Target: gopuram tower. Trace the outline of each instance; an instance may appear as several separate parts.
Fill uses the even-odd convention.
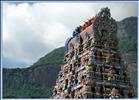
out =
[[[69,98],[77,98],[75,99],[82,98],[132,98],[133,96],[133,88],[131,84],[130,83],[130,74],[124,62],[121,57],[120,52],[118,49],[117,32],[117,24],[115,20],[111,17],[110,10],[107,8],[103,8],[96,16],[90,19],[81,26],[77,27],[75,31],[73,32],[73,36],[70,38],[68,38],[65,44],[65,52],[64,63],[61,67],[61,71],[59,72],[53,92],[53,97],[56,98],[62,98],[60,99]]]

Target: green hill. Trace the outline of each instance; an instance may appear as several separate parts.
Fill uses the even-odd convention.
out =
[[[136,53],[137,51],[136,47],[137,49],[137,17],[130,17],[128,18],[127,18],[119,22],[117,22],[118,26],[118,30],[119,44],[120,51],[123,53],[130,53],[131,51]]]
[[[119,48],[124,59],[127,63],[127,64],[136,63],[137,63],[137,17],[128,17],[128,18],[121,20],[123,21],[117,22],[118,26],[118,35],[117,33],[119,40]]]
[[[31,67],[22,69],[18,68],[14,69],[7,69],[3,68],[3,97],[6,98],[50,98],[52,94],[52,89],[55,83],[55,79],[57,78],[57,75],[60,69],[60,63],[61,65],[63,60],[64,54],[64,47],[63,47],[56,49],[51,52],[45,56],[41,58],[35,63],[34,63]]]
[[[38,61],[28,68],[20,69],[21,68],[11,69],[7,69],[3,68],[3,97],[6,98],[51,98],[52,94],[52,90],[59,71],[60,70],[60,66],[63,62],[64,52],[64,47],[62,47],[54,50],[38,60]],[[119,44],[119,48],[125,60],[130,64],[135,63],[136,65],[137,59],[137,17],[130,17],[118,22],[117,21],[118,27],[118,32]],[[134,84],[136,88],[137,86],[137,79],[134,80]],[[137,74],[135,73],[130,73],[133,74]],[[133,70],[132,66],[131,67]]]

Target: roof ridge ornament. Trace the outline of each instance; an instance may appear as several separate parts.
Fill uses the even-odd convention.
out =
[[[108,38],[114,40],[116,38],[117,30],[117,24],[115,20],[111,17],[110,9],[107,7],[106,8],[102,8],[100,12],[96,15],[96,18],[93,25],[93,29],[96,36],[97,37],[99,38],[97,39],[101,38],[102,32],[100,32],[104,30],[108,32]]]
[[[101,8],[101,10],[98,14],[98,16],[103,17],[105,16],[106,17],[110,18],[111,16],[110,10],[107,6],[106,8]]]

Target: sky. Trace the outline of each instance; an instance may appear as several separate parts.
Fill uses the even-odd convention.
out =
[[[56,3],[50,2],[45,3],[45,2],[41,3],[37,2],[33,3],[17,3],[5,2],[3,3],[2,16],[2,43],[2,66],[8,68],[24,68],[28,67],[34,63],[39,60],[40,57],[42,57],[54,49],[59,47],[64,46],[65,42],[67,38],[72,36],[72,33],[76,27],[82,24],[86,21],[91,18],[99,12],[101,8],[105,7],[109,7],[110,8],[112,17],[118,21],[120,21],[126,17],[137,16],[137,7],[138,7],[136,2],[131,2],[127,3],[123,2],[117,3],[110,2],[112,3],[105,2],[105,3],[100,2],[78,3]]]

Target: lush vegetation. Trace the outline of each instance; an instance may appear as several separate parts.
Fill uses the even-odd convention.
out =
[[[129,17],[131,18],[127,18],[123,20],[120,22],[118,22],[119,30],[118,29],[119,41],[119,47],[121,52],[124,53],[136,52],[135,53],[137,52],[137,18],[135,17]]]
[[[60,63],[61,65],[63,60],[64,54],[64,48],[62,47],[57,49],[56,49],[51,52],[45,56],[39,59],[38,62],[37,62],[30,67],[28,68],[22,69],[18,68],[14,69],[3,69],[3,97],[6,98],[51,98],[52,96],[52,90],[55,83],[55,79],[57,78],[57,75],[60,69]]]

